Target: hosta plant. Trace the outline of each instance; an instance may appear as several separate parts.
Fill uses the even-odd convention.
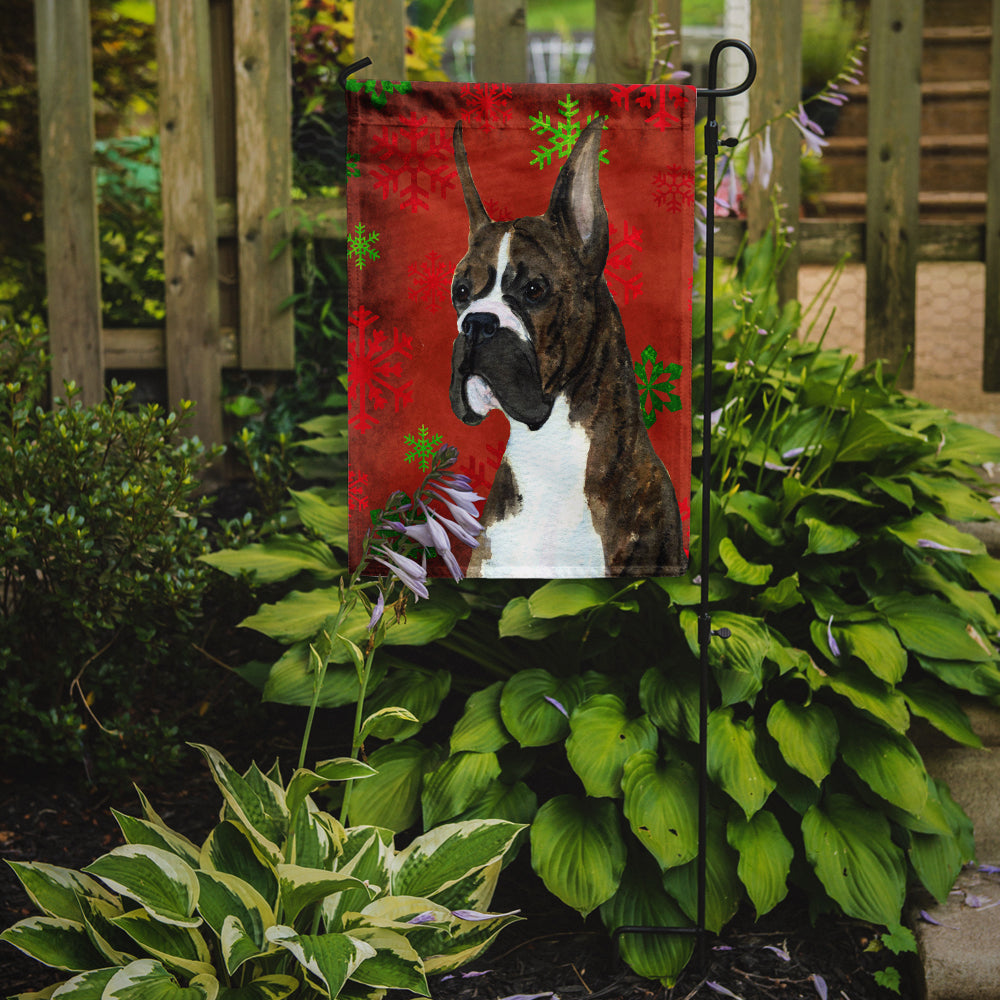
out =
[[[11,866],[41,913],[7,928],[0,938],[67,976],[61,984],[35,996],[88,1000],[276,1000],[286,997],[380,998],[393,988],[428,997],[427,975],[453,969],[476,957],[517,914],[488,912],[500,867],[522,827],[500,820],[446,824],[397,850],[391,831],[373,826],[346,827],[317,807],[311,795],[329,782],[369,779],[374,770],[353,758],[340,758],[297,770],[285,784],[275,766],[267,774],[254,765],[241,775],[216,750],[201,746],[224,802],[220,820],[200,846],[167,826],[141,794],[142,819],[115,813],[126,841],[79,872],[43,863],[12,862]]]

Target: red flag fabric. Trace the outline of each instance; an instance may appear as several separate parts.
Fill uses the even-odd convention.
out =
[[[370,82],[348,94],[348,345],[350,558],[355,567],[374,516],[394,490],[416,490],[436,450],[447,443],[460,451],[457,466],[481,496],[484,530],[477,548],[456,544],[454,552],[470,577],[568,577],[676,575],[686,569],[690,504],[691,424],[690,366],[694,196],[694,89],[672,85],[528,85]],[[434,559],[428,573],[446,572]]]

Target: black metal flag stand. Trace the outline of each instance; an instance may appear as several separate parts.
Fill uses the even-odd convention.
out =
[[[755,54],[746,42],[726,38],[715,45],[710,56],[708,74],[709,87],[697,89],[697,97],[707,99],[707,120],[703,131],[707,169],[706,236],[705,240],[706,274],[704,327],[704,367],[700,600],[698,639],[700,648],[698,852],[697,863],[697,919],[694,927],[622,926],[613,931],[613,940],[617,943],[623,934],[696,934],[699,967],[704,970],[706,966],[707,819],[708,811],[707,728],[710,674],[709,665],[709,647],[713,637],[728,638],[729,629],[712,630],[709,603],[710,548],[709,544],[711,512],[709,481],[711,473],[711,435],[715,198],[716,159],[722,146],[733,147],[739,141],[735,138],[719,139],[716,100],[746,92],[755,80],[757,68]],[[749,70],[742,84],[730,88],[717,88],[718,64],[722,52],[729,47],[744,52]],[[372,62],[367,56],[341,70],[337,81],[345,91],[347,78]]]

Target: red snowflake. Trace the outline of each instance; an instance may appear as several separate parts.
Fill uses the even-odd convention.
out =
[[[435,251],[430,251],[419,261],[410,264],[408,269],[411,279],[408,295],[411,300],[424,302],[433,314],[444,304],[450,301],[450,280],[454,266]]]
[[[501,439],[494,444],[485,446],[485,458],[465,455],[462,464],[457,471],[469,478],[473,490],[481,495],[486,496],[492,482],[493,476],[499,466],[506,448],[506,441]],[[492,470],[488,474],[487,469]]]
[[[394,327],[391,341],[382,330],[373,327],[380,317],[361,306],[348,316],[348,384],[349,426],[362,433],[379,422],[374,413],[384,408],[391,396],[396,412],[412,401],[412,379],[401,382],[402,364],[400,358],[410,359],[413,355],[413,340]]]
[[[471,84],[462,84],[460,94],[467,107],[460,111],[460,116],[465,125],[480,124],[488,131],[496,124],[506,124],[510,118],[510,112],[506,107],[507,101],[513,97],[510,84],[485,83]]]
[[[399,116],[399,127],[382,126],[381,134],[374,137],[373,159],[379,161],[370,171],[374,185],[382,190],[383,199],[388,199],[391,193],[399,196],[401,210],[429,210],[429,197],[438,193],[443,199],[454,184],[456,176],[450,138],[445,127],[431,128],[425,126],[427,118],[412,114]]]
[[[643,282],[641,272],[632,273],[633,263],[632,251],[642,252],[642,231],[634,227],[630,227],[628,222],[624,221],[622,239],[616,239],[619,229],[613,224],[609,224],[610,236],[610,248],[604,274],[613,295],[617,299],[621,296],[621,304],[626,304],[642,293]]]
[[[672,212],[682,212],[693,204],[695,193],[695,178],[693,170],[678,166],[671,166],[655,174],[653,179],[654,197],[656,204]]]
[[[634,96],[637,106],[646,110],[655,109],[645,121],[661,130],[681,124],[679,114],[686,105],[689,99],[683,87],[669,84],[633,84],[629,85],[613,85],[611,99],[613,104],[628,108]],[[668,110],[668,101],[673,110]]]
[[[368,510],[370,504],[367,494],[367,489],[369,485],[368,473],[359,473],[349,470],[348,475],[348,506],[350,511],[356,511],[362,513]]]

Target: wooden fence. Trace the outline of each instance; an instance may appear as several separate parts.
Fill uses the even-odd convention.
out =
[[[189,398],[198,402],[196,432],[205,441],[222,441],[221,369],[276,371],[293,366],[293,316],[281,306],[292,290],[291,254],[274,250],[289,237],[291,189],[289,0],[157,0],[157,20],[166,284],[166,328],[112,331],[101,327],[87,0],[36,0],[50,325],[54,386],[73,378],[88,402],[101,398],[106,370],[166,369],[169,401]],[[923,3],[916,0],[871,0],[867,212],[864,222],[785,218],[798,236],[781,281],[784,296],[795,295],[799,263],[835,262],[848,252],[867,269],[866,355],[897,363],[911,352],[903,383],[912,385],[917,261],[928,260],[986,261],[984,389],[1000,391],[1000,47],[1000,0],[993,0],[987,208],[985,223],[920,222],[916,166],[920,155],[920,55]],[[760,72],[750,95],[751,128],[800,101],[801,0],[753,0],[751,32]],[[681,24],[681,0],[595,0],[595,78],[627,82],[644,80],[649,54],[650,6],[673,25]],[[476,79],[519,82],[527,78],[525,0],[475,0]],[[720,255],[732,254],[745,229],[757,235],[772,218],[771,197],[798,206],[800,137],[790,122],[773,136],[776,168],[767,191],[749,191],[746,222],[726,219],[715,247]],[[356,0],[356,51],[374,60],[364,75],[397,80],[405,76],[405,0]],[[344,205],[340,202],[311,202],[301,206],[318,237],[345,238]]]

